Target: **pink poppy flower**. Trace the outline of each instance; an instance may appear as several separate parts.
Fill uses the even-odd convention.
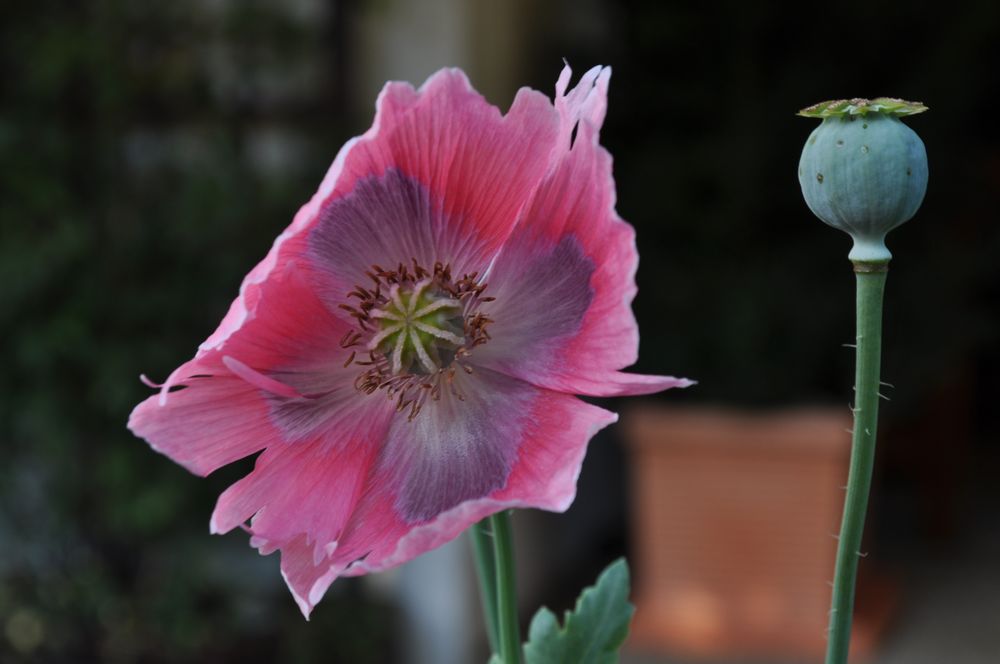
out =
[[[610,155],[599,145],[610,69],[595,67],[568,93],[569,67],[557,79],[555,104],[537,90],[521,89],[506,116],[475,92],[460,69],[441,70],[416,91],[406,83],[388,83],[379,97],[373,128],[344,145],[316,193],[248,276],[218,329],[130,416],[130,430],[199,476],[259,451],[254,470],[222,493],[211,519],[210,532],[223,533],[242,526],[263,555],[280,549],[282,575],[306,617],[334,579],[392,568],[455,537],[471,524],[506,507],[531,507],[562,512],[571,504],[588,439],[618,416],[574,397],[649,393],[690,383],[684,379],[621,373],[637,359],[638,331],[631,309],[637,260],[633,229],[617,216]]]

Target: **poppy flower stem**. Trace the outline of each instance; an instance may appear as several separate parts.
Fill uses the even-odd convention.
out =
[[[879,390],[882,322],[882,304],[888,264],[887,260],[874,262],[854,261],[857,285],[857,309],[856,372],[853,437],[847,489],[836,560],[829,628],[826,664],[846,664],[848,658],[858,562],[872,476],[877,428]]]
[[[496,575],[496,570],[491,532],[488,523],[488,519],[484,519],[469,528],[479,584],[487,635],[492,653],[498,653],[498,613]]]
[[[510,511],[504,511],[490,516],[493,539],[493,549],[495,561],[499,644],[499,653],[502,664],[521,664],[521,648],[518,619],[515,566]]]

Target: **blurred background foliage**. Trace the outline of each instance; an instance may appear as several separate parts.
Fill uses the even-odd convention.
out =
[[[6,357],[0,377],[0,427],[4,460],[0,468],[0,641],[0,653],[14,650],[27,661],[305,661],[322,651],[334,661],[381,662],[391,658],[392,610],[371,599],[360,601],[356,584],[340,583],[330,609],[307,624],[287,600],[275,558],[249,556],[244,537],[208,538],[206,517],[219,491],[250,469],[246,463],[199,483],[133,439],[123,428],[128,411],[148,391],[135,381],[140,370],[162,379],[226,309],[244,272],[260,258],[299,204],[308,199],[346,134],[335,31],[336,8],[320,5],[301,17],[275,3],[105,2],[7,3],[0,12],[3,111],[0,117],[0,277],[0,320]]]
[[[338,581],[310,624],[302,621],[281,583],[276,557],[258,558],[242,536],[207,538],[207,518],[218,492],[250,468],[245,462],[198,481],[130,436],[123,426],[131,408],[149,392],[136,380],[140,371],[160,380],[212,330],[235,294],[240,280],[310,196],[342,142],[369,127],[374,98],[368,93],[395,71],[378,72],[369,34],[388,24],[397,1],[99,1],[82,3],[39,0],[0,7],[0,445],[0,655],[1,661],[310,661],[395,662],[393,605],[351,580]],[[480,8],[456,19],[464,61],[419,59],[420,34],[411,35],[420,80],[439,66],[461,64],[491,100],[506,107],[520,83],[550,92],[564,56],[579,72],[598,62],[615,67],[604,143],[614,153],[620,213],[637,227],[642,260],[636,309],[644,337],[640,369],[697,377],[700,387],[670,399],[758,406],[848,401],[854,285],[845,256],[850,242],[809,216],[794,180],[799,148],[813,125],[793,112],[823,98],[886,94],[925,101],[932,111],[909,121],[927,143],[932,175],[926,204],[915,220],[889,238],[896,257],[889,283],[885,374],[896,386],[888,426],[926,415],[944,390],[968,396],[958,407],[977,440],[956,480],[996,466],[998,335],[1000,143],[996,121],[1000,10],[994,2],[963,3],[923,14],[917,6],[852,2],[826,7],[823,22],[776,3],[721,2],[709,9],[651,0],[531,3],[511,2],[499,29]],[[565,523],[599,522],[610,547],[624,546],[621,480],[585,469],[579,504]]]

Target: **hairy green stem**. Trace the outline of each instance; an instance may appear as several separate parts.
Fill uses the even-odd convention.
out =
[[[521,647],[518,620],[515,567],[510,511],[504,511],[490,516],[493,538],[493,547],[496,572],[497,601],[499,634],[499,654],[503,664],[521,664]]]
[[[848,660],[858,561],[871,483],[876,440],[879,393],[883,295],[887,272],[887,262],[873,263],[855,262],[857,285],[857,335],[854,421],[850,467],[836,561],[830,617],[826,664],[845,664]]]
[[[472,526],[469,530],[469,535],[472,543],[477,574],[479,582],[482,606],[491,653],[498,654],[498,616],[496,572],[492,540],[492,534],[487,523],[488,519],[484,519]]]

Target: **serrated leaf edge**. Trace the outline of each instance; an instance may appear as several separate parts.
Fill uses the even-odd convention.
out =
[[[625,622],[624,634],[614,640],[611,646],[613,652],[618,649],[627,637],[628,631],[635,608],[633,604],[628,601],[631,580],[629,567],[624,557],[620,557],[607,566],[601,573],[593,585],[585,587],[581,592],[572,610],[565,610],[562,623],[548,607],[541,607],[532,618],[529,628],[529,641],[524,644],[526,648],[532,641],[532,634],[535,630],[536,622],[543,619],[546,614],[555,626],[555,634],[563,638],[568,633],[571,620],[580,613],[587,598],[605,583],[609,583],[608,578],[616,574],[624,574],[625,604],[627,615]],[[600,607],[599,616],[600,621],[605,621],[604,612],[606,608],[617,603],[612,602]],[[602,649],[595,652],[599,654],[610,653]],[[583,655],[590,655],[594,652],[588,649]],[[588,644],[588,648],[594,646]]]

